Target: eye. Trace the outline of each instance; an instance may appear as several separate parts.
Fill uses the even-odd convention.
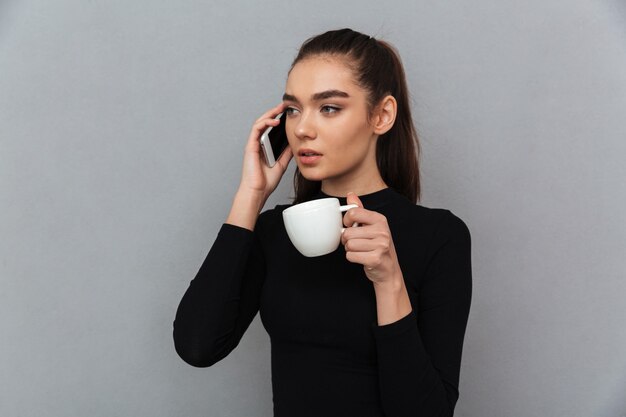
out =
[[[284,112],[289,116],[293,115],[294,113],[298,111],[298,110],[292,107],[288,107],[286,108],[285,108]]]
[[[340,108],[335,106],[329,105],[325,105],[321,107],[321,112],[327,114],[332,114],[336,113],[340,111]]]

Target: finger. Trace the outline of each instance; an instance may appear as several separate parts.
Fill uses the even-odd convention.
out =
[[[346,242],[351,239],[372,239],[377,237],[376,232],[371,225],[366,225],[359,227],[353,227],[345,228],[342,234],[341,239],[342,245]]]
[[[343,225],[346,227],[352,227],[356,222],[356,220],[354,220],[354,213],[355,211],[361,209],[359,208],[352,208],[348,210],[347,210],[344,215],[342,219]]]
[[[386,217],[383,215],[374,211],[368,210],[364,208],[359,207],[350,209],[346,212],[343,218],[343,224],[348,227],[353,225],[355,223],[372,225],[378,222],[386,221]]]
[[[355,252],[351,251],[346,253],[346,258],[349,262],[360,264],[367,267],[370,266],[367,270],[372,270],[372,266],[371,255],[366,252]]]
[[[344,249],[348,252],[371,252],[377,248],[376,242],[370,239],[359,239],[351,238],[346,241],[344,245]]]
[[[253,126],[253,130],[257,130],[260,134],[262,132],[270,126],[277,126],[280,122],[281,121],[273,118],[266,118],[256,122]]]
[[[284,103],[281,103],[276,106],[270,109],[257,118],[255,122],[258,122],[264,119],[270,118],[274,118],[283,111]]]
[[[248,139],[247,146],[251,149],[257,151],[260,149],[259,141],[262,134],[269,126],[277,126],[281,121],[269,118],[256,122],[253,126],[250,135]]]
[[[267,111],[255,121],[255,123],[263,120],[269,118],[273,119],[274,118],[280,113],[282,112],[285,106],[286,105],[282,102],[273,108]]]
[[[345,227],[355,227],[355,225],[358,225],[358,222],[354,220],[354,213],[348,214],[352,211],[357,209],[352,209],[348,210],[343,217],[342,221]]]
[[[281,167],[284,171],[288,165],[293,156],[293,153],[290,146],[287,146],[286,148],[281,155],[278,161],[277,162]]]
[[[360,207],[364,207],[361,201],[357,195],[353,192],[349,192],[347,195],[347,204],[356,204]]]
[[[348,192],[346,202],[348,204],[354,204],[361,208],[364,207],[361,201],[358,197],[354,192]],[[352,227],[358,227],[360,226],[359,222],[353,222],[351,226]]]

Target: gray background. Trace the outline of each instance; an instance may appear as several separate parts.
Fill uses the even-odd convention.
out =
[[[467,222],[473,236],[474,296],[465,345],[457,416],[493,417],[626,416],[626,302],[626,169],[626,6],[616,1],[563,0],[497,1],[312,2],[272,1],[232,4],[201,1],[0,0],[0,416],[271,416],[269,340],[257,317],[232,355],[208,370],[191,368],[175,355],[171,334],[176,305],[201,264],[229,210],[239,179],[243,149],[253,119],[280,101],[289,64],[303,39],[327,29],[347,26],[387,39],[398,47],[405,63],[423,149],[424,206],[448,208]],[[290,200],[293,165],[265,208]]]

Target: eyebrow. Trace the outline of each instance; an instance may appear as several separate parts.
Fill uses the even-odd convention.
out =
[[[325,100],[325,99],[338,97],[345,98],[350,98],[349,94],[343,91],[334,89],[332,90],[328,90],[316,93],[311,96],[311,101],[316,101]],[[294,96],[290,94],[285,93],[283,96],[283,101],[291,101],[299,103],[299,100]]]

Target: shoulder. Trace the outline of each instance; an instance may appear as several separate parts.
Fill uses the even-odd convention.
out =
[[[293,204],[277,204],[272,208],[264,210],[259,216],[259,219],[264,223],[276,221],[276,219],[282,219],[282,212]]]
[[[421,217],[428,219],[430,224],[426,238],[425,247],[425,256],[426,264],[432,270],[437,270],[449,268],[455,269],[456,268],[469,271],[471,263],[471,234],[469,228],[464,220],[448,209],[436,208],[429,208],[421,206],[416,206],[415,210],[420,213]]]
[[[400,210],[396,210],[396,217],[393,226],[400,238],[408,239],[412,246],[422,252],[427,260],[436,254],[445,246],[454,246],[458,248],[469,248],[471,237],[469,228],[466,222],[449,209],[441,208],[434,208],[412,203],[407,200],[406,204],[402,204]]]
[[[448,209],[438,208],[429,208],[417,205],[416,209],[422,212],[424,217],[430,218],[432,224],[434,225],[435,233],[444,239],[457,238],[470,238],[470,231],[465,221]]]
[[[421,291],[425,285],[443,285],[450,280],[461,281],[467,281],[455,273],[447,274],[446,270],[461,268],[463,275],[469,270],[470,248],[470,232],[464,220],[449,209],[430,207],[420,204],[416,204],[408,199],[398,200],[388,218],[398,258],[406,273],[405,277],[415,291]],[[445,277],[441,277],[442,272]]]
[[[421,235],[440,235],[441,237],[464,236],[469,237],[470,232],[466,223],[458,216],[449,209],[429,207],[419,204],[414,204],[403,196],[398,198],[393,207],[393,215],[395,222],[406,227],[419,230]]]
[[[279,231],[283,227],[283,223],[282,214],[283,210],[291,206],[291,204],[278,204],[273,208],[267,209],[260,214],[257,220],[255,228],[255,232],[263,236],[271,235]]]
[[[436,251],[442,246],[446,245],[452,242],[458,243],[469,246],[471,239],[471,234],[466,222],[450,210],[442,208],[432,208],[416,205],[414,211],[416,216],[429,226],[422,225],[423,230],[428,230],[430,234],[430,247]]]

